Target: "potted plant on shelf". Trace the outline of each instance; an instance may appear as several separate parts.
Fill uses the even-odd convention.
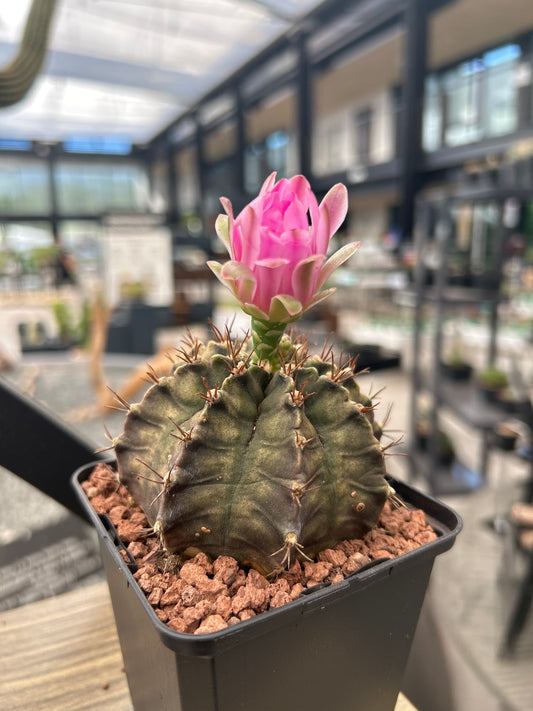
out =
[[[472,372],[472,365],[465,359],[462,348],[458,346],[454,346],[448,355],[441,364],[441,369],[444,375],[448,377],[452,380],[461,381],[469,380]]]
[[[88,464],[73,476],[74,486],[101,535],[102,548],[134,709],[217,710],[291,708],[384,711],[394,708],[414,631],[435,555],[451,547],[461,524],[454,511],[387,475],[385,461],[390,445],[382,445],[383,428],[374,417],[375,403],[358,388],[354,359],[344,362],[325,344],[320,355],[312,355],[306,341],[286,333],[287,326],[334,291],[323,287],[330,274],[356,251],[358,244],[347,244],[327,259],[328,244],[348,211],[346,187],[336,184],[319,205],[303,175],[275,182],[275,173],[267,179],[258,196],[235,218],[228,199],[221,198],[226,214],[218,216],[216,229],[232,257],[224,264],[208,262],[211,269],[251,317],[251,338],[236,338],[214,327],[214,340],[204,345],[193,338],[176,352],[177,362],[171,374],[162,378],[150,370],[153,383],[140,404],[122,403],[127,411],[123,433],[111,440],[119,476]],[[407,552],[397,556],[402,531]]]
[[[472,371],[472,367],[465,356],[465,348],[464,343],[458,328],[457,324],[453,324],[453,330],[451,342],[448,352],[440,364],[441,373],[453,380],[465,381],[470,378]]]
[[[509,381],[506,373],[494,364],[489,364],[478,373],[478,383],[482,393],[489,402],[497,402],[500,396],[509,385]]]
[[[422,451],[427,451],[430,443],[433,431],[433,414],[431,408],[426,409],[422,409],[418,415],[415,425],[415,429],[417,444]],[[451,438],[441,429],[437,427],[436,438],[436,456],[439,463],[445,465],[450,465],[453,461],[455,457],[455,452]]]

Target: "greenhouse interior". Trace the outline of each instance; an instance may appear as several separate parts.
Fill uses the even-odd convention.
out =
[[[533,3],[529,0],[96,0],[0,0],[0,625],[6,640],[1,653],[0,707],[7,710],[216,711],[304,708],[373,711],[531,711],[533,695]],[[374,499],[409,519],[424,500],[438,558],[427,563],[424,534],[414,535],[428,569],[427,591],[370,596],[379,621],[339,615],[367,585],[421,577],[410,546],[406,574],[387,547],[369,555],[357,544],[337,550],[348,537],[339,504],[345,492],[350,515],[364,519],[365,538],[391,537],[393,526],[371,521]],[[112,550],[128,571],[111,580],[101,543],[70,477],[84,464],[115,471],[116,485],[148,493],[144,531]],[[162,638],[172,629],[164,651],[147,652],[147,674],[123,638],[120,619],[131,604],[114,597],[120,578],[143,588],[141,606]],[[201,584],[212,589],[229,573],[213,554],[218,504],[229,499],[219,553],[243,563],[241,584],[225,583],[221,602],[199,597]],[[162,552],[202,578],[162,584],[170,569],[157,562],[158,582],[142,587],[142,573]],[[105,537],[119,540],[115,518],[133,520],[129,500],[95,517]],[[149,434],[171,422],[173,448],[147,455]],[[184,505],[194,491],[226,477],[225,460],[233,462],[235,480]],[[268,551],[234,554],[234,546],[251,531]],[[205,473],[192,457],[201,444],[217,464]],[[151,649],[153,631],[124,635]],[[160,696],[148,697],[148,679],[161,673]],[[329,479],[334,460],[355,473]],[[249,503],[248,492],[259,476],[267,483]],[[347,421],[358,420],[373,457]],[[287,523],[270,532],[285,506]],[[163,530],[166,507],[176,529]],[[152,412],[158,390],[163,414]],[[230,440],[246,444],[229,454]],[[289,478],[293,459],[302,471]],[[170,606],[184,616],[173,623]],[[420,610],[407,609],[419,594]],[[372,630],[379,640],[360,641]],[[280,498],[265,503],[268,489]],[[199,395],[198,412],[188,401]]]

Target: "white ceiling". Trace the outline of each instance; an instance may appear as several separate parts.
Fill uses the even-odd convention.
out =
[[[323,0],[58,0],[49,41],[49,50],[40,74],[26,97],[17,104],[0,110],[0,139],[28,139],[52,141],[83,137],[99,139],[113,137],[139,143],[146,142],[181,113],[288,29]],[[5,67],[17,51],[31,0],[0,0],[0,68]]]

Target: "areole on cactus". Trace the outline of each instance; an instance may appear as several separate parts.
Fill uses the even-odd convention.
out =
[[[209,264],[218,277],[231,289],[252,319],[252,343],[246,334],[241,340],[213,327],[214,340],[204,345],[192,338],[176,352],[178,361],[170,375],[158,378],[139,404],[129,406],[123,433],[113,441],[120,478],[145,513],[167,552],[186,555],[201,549],[210,556],[228,555],[267,574],[289,565],[294,558],[307,559],[346,538],[361,537],[376,524],[386,499],[395,496],[385,477],[385,448],[380,444],[381,428],[375,421],[372,400],[361,393],[355,377],[355,362],[336,358],[326,345],[320,355],[311,355],[306,342],[284,334],[286,326],[331,292],[321,289],[329,275],[355,251],[357,244],[347,245],[326,261],[327,244],[346,216],[347,190],[341,185],[333,187],[319,206],[303,175],[276,183],[274,174],[267,179],[258,197],[234,219],[229,201],[221,199],[227,214],[217,220],[217,231],[227,245],[232,260],[223,265]]]

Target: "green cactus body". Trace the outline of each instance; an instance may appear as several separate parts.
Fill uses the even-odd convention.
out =
[[[228,342],[198,345],[185,361],[149,389],[141,403],[130,406],[123,432],[114,442],[120,479],[146,514],[166,550],[178,554],[199,549],[212,556],[228,554],[266,574],[287,565],[297,557],[311,558],[318,552],[347,538],[360,537],[376,524],[384,503],[391,490],[385,478],[384,455],[369,399],[361,394],[351,370],[339,368],[318,358],[300,357],[296,349],[294,359],[274,374],[268,366],[252,363]]]

